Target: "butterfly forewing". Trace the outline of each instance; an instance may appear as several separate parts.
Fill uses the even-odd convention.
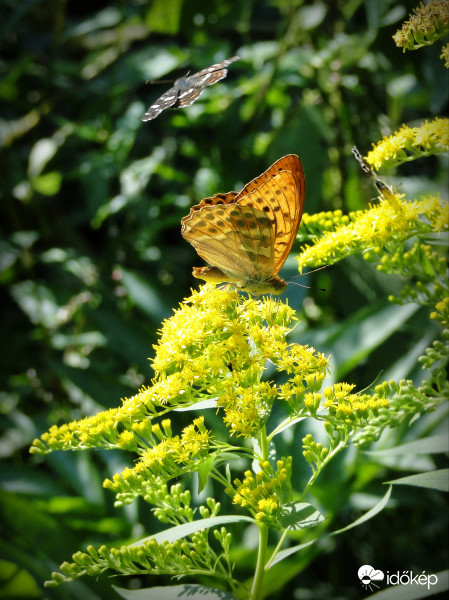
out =
[[[286,155],[277,161],[261,175],[255,178],[250,182],[239,192],[231,191],[231,192],[215,194],[214,196],[203,199],[200,203],[192,207],[191,211],[199,210],[205,206],[209,206],[217,204],[224,204],[235,203],[258,188],[270,178],[281,171],[289,170],[294,175],[298,184],[299,203],[300,207],[299,221],[302,214],[304,204],[305,186],[304,174],[301,163],[297,155]]]
[[[217,194],[211,197],[206,198],[202,200],[199,204],[192,207],[190,212],[196,211],[201,209],[205,206],[224,205],[234,203],[237,196],[239,196],[239,192],[232,191],[230,192]]]
[[[255,178],[247,184],[244,187],[238,195],[237,201],[241,197],[246,195],[259,187],[271,177],[281,171],[290,171],[300,180],[304,180],[304,175],[301,163],[297,155],[286,155],[278,160],[261,175]]]
[[[284,263],[290,251],[296,236],[302,213],[302,207],[300,200],[298,181],[294,174],[289,171],[280,171],[271,177],[251,193],[236,199],[236,205],[253,206],[265,214],[273,231],[274,245],[273,251],[274,259],[274,269],[272,274],[277,274]]]
[[[194,87],[205,87],[213,84],[227,76],[227,66],[239,59],[238,55],[218,63],[214,64],[202,70],[187,78],[188,80],[192,82]]]
[[[144,122],[155,118],[165,109],[171,107],[185,107],[190,105],[201,95],[204,87],[211,85],[226,77],[227,73],[227,66],[240,58],[235,56],[230,59],[225,60],[220,63],[215,64],[188,77],[184,77],[176,80],[174,86],[161,96],[156,102],[151,105],[142,118]]]
[[[203,74],[200,72],[194,75],[187,78],[187,81],[190,86],[194,88],[203,88],[213,84],[217,82],[226,77],[228,70],[226,68],[214,71]]]

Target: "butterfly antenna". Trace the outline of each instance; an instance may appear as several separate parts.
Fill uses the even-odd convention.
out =
[[[152,84],[150,85],[157,84],[173,84],[175,80],[171,79],[172,80],[146,80],[145,84]]]
[[[288,281],[287,283],[292,285],[296,285],[300,287],[302,287],[306,289],[317,289],[320,291],[324,292],[327,290],[324,288],[314,288],[313,286],[309,286],[304,284],[300,284],[300,283],[292,281]]]
[[[172,79],[168,80],[148,80],[147,79],[146,84],[174,84],[176,80]],[[185,77],[189,76],[190,70],[183,76]]]
[[[293,279],[307,275],[326,268],[330,265],[323,265],[305,273],[302,273],[296,276],[291,278],[292,279]],[[307,289],[318,289],[321,291],[326,291],[326,289],[324,288],[315,288],[312,286],[310,286],[289,280],[288,283],[294,284]]]

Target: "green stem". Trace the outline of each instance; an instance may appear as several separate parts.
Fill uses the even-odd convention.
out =
[[[288,529],[285,529],[282,534],[279,540],[266,565],[266,567],[267,571],[270,567],[272,562],[277,554],[281,549],[284,542],[288,534]]]
[[[267,437],[265,425],[260,431],[260,445],[262,457],[262,460],[268,460],[269,452],[269,442]]]
[[[265,565],[268,537],[268,526],[262,523],[258,523],[259,533],[259,543],[256,568],[250,595],[250,600],[259,600],[261,597],[262,585],[265,573]],[[269,446],[265,426],[260,431],[260,439],[259,437],[262,460],[267,460],[269,453]]]
[[[305,487],[300,497],[300,500],[304,499],[308,492],[310,488],[325,466],[329,463],[332,458],[347,445],[347,436],[344,440],[340,441],[336,447],[332,450],[322,462],[318,469],[313,473]]]
[[[264,524],[259,524],[259,544],[256,568],[252,587],[250,595],[250,600],[259,600],[261,597],[262,585],[265,572],[265,559],[267,547],[268,535],[268,526]]]

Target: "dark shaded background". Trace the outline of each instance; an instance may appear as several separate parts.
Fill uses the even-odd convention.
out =
[[[203,263],[180,235],[180,219],[203,197],[241,187],[285,153],[299,153],[307,176],[306,212],[364,209],[376,194],[370,182],[364,179],[350,151],[355,143],[365,155],[373,143],[405,123],[413,125],[443,113],[447,106],[447,73],[440,58],[440,44],[403,54],[391,38],[416,3],[381,0],[321,2],[251,0],[87,2],[3,0],[0,8],[1,272],[2,327],[1,464],[0,598],[113,598],[107,576],[43,591],[42,582],[64,560],[89,543],[118,545],[146,535],[159,526],[144,503],[114,510],[112,495],[102,490],[102,480],[133,460],[118,452],[55,453],[44,459],[28,455],[29,443],[48,428],[116,405],[152,378],[149,361],[161,322],[198,282],[191,277],[191,266]],[[425,309],[391,306],[386,298],[403,283],[381,274],[358,257],[298,280],[312,289],[288,286],[289,303],[303,312],[295,338],[334,356],[336,376],[365,388],[382,372],[382,379],[420,378],[416,360],[436,334]],[[395,493],[395,505],[371,522],[284,564],[276,577],[278,588],[295,598],[364,598],[356,570],[367,562],[385,570],[437,571],[447,566],[446,506],[441,494],[413,489]],[[419,464],[382,465],[350,451],[334,463],[316,487],[316,504],[334,519],[333,529],[348,523],[384,493],[383,480],[433,466],[429,456]],[[146,85],[146,80],[173,79],[236,54],[242,59],[230,66],[228,78],[209,88],[190,108],[164,111],[155,121],[141,123],[142,113],[170,84]],[[386,177],[411,197],[445,188],[447,161],[434,157],[413,162]],[[235,558],[245,576],[250,576],[255,553],[253,542],[235,530]],[[403,442],[433,430],[441,415],[427,416],[414,431],[397,431],[390,434]],[[304,430],[298,429],[293,439],[285,439],[279,453],[298,454]],[[161,585],[160,579],[148,578],[119,585]],[[295,260],[288,260],[282,276],[295,275]],[[298,486],[306,480],[309,472],[299,473]]]

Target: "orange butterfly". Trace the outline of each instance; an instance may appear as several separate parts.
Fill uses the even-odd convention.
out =
[[[193,275],[208,282],[216,283],[229,282],[241,290],[256,295],[267,293],[281,294],[287,284],[277,274],[285,262],[296,236],[303,212],[305,193],[305,177],[299,157],[295,155],[287,155],[275,162],[269,169],[246,185],[240,193],[230,192],[203,199],[199,204],[191,208],[189,215],[183,218],[181,232],[184,238],[192,244],[199,255],[212,266],[208,267],[194,267]]]

